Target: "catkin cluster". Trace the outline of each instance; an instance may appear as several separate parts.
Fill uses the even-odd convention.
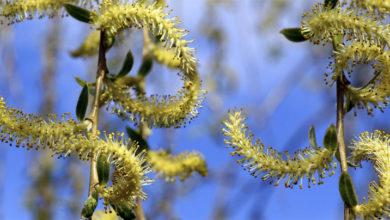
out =
[[[371,219],[383,217],[390,218],[390,134],[380,131],[376,131],[372,133],[365,132],[361,134],[359,140],[354,141],[352,148],[351,146],[352,153],[351,158],[355,163],[359,163],[364,160],[371,161],[378,176],[378,183],[372,181],[369,186],[369,195],[368,199],[365,203],[357,205],[354,209],[355,213],[367,219]]]
[[[347,96],[359,107],[365,107],[370,114],[372,111],[372,106],[377,107],[382,110],[387,106],[390,93],[389,85],[390,79],[389,64],[390,29],[382,20],[368,15],[362,11],[369,9],[371,12],[374,6],[380,6],[383,8],[377,10],[383,11],[384,6],[390,4],[386,1],[376,1],[365,0],[361,1],[353,1],[347,9],[340,7],[334,9],[330,9],[320,4],[315,5],[311,11],[304,14],[301,27],[301,31],[304,36],[315,44],[322,42],[324,43],[332,41],[335,45],[334,57],[335,59],[332,70],[332,81],[340,77],[346,72],[351,76],[352,68],[357,64],[365,64],[372,63],[375,71],[374,76],[370,76],[372,79],[365,85],[361,87],[355,87],[352,85],[347,85]],[[336,43],[332,40],[337,36],[341,36],[341,42]]]
[[[270,147],[265,147],[263,143],[259,140],[253,143],[253,136],[247,128],[245,124],[245,119],[241,111],[230,112],[224,124],[223,132],[225,136],[225,143],[233,149],[231,155],[240,157],[238,163],[242,164],[246,170],[256,177],[260,173],[266,173],[261,179],[266,180],[275,181],[276,186],[285,178],[285,186],[291,188],[295,185],[299,184],[300,189],[303,187],[303,179],[306,177],[310,188],[310,183],[317,184],[321,184],[323,179],[326,175],[327,170],[329,175],[333,175],[333,171],[334,165],[331,164],[335,152],[333,152],[326,148],[308,148],[297,152],[291,157],[287,152],[284,159],[282,154]],[[316,173],[319,179],[316,179]]]
[[[92,155],[104,155],[116,168],[124,173],[121,178],[117,183],[110,187],[97,186],[98,191],[105,200],[107,204],[113,204],[120,202],[133,206],[136,199],[146,197],[141,187],[150,182],[145,175],[150,170],[144,165],[145,158],[141,155],[135,155],[137,145],[133,143],[128,150],[127,144],[120,136],[112,134],[107,134],[105,140],[92,136],[86,132],[86,126],[83,124],[79,124],[72,120],[57,120],[54,116],[49,120],[45,120],[37,116],[31,115],[27,115],[18,110],[6,107],[4,100],[0,97],[0,141],[12,144],[15,142],[17,147],[22,146],[28,149],[49,149],[59,156],[67,156],[73,153],[83,160],[90,160]]]
[[[185,83],[176,96],[164,96],[154,95],[148,98],[137,98],[132,95],[129,90],[120,88],[115,84],[108,86],[107,90],[110,95],[108,98],[114,102],[113,110],[120,115],[127,115],[127,117],[135,121],[146,121],[150,126],[161,127],[178,127],[197,115],[204,92],[201,89],[201,82],[197,73],[196,60],[194,57],[194,50],[188,46],[189,41],[185,40],[186,31],[177,27],[178,21],[176,18],[169,19],[167,14],[162,8],[140,3],[135,3],[131,4],[122,4],[114,5],[105,9],[101,14],[97,16],[94,22],[95,26],[99,29],[104,30],[110,35],[114,35],[123,30],[131,27],[135,27],[147,29],[150,33],[160,41],[163,48],[168,50],[163,53],[155,48],[153,48],[153,53],[160,62],[168,62],[167,55],[173,63],[169,62],[167,66],[174,66],[181,70],[180,76]]]

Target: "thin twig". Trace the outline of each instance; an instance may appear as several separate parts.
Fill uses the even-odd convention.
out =
[[[107,72],[106,58],[106,54],[107,48],[105,42],[106,36],[104,31],[101,31],[100,34],[99,55],[98,60],[98,67],[96,77],[96,81],[95,94],[91,111],[88,117],[92,123],[92,135],[95,136],[98,134],[99,110],[101,105],[100,104],[101,86],[102,88],[103,81]],[[90,171],[89,196],[94,192],[94,188],[97,183],[98,185],[98,179],[96,167],[96,159],[93,154],[91,158]]]

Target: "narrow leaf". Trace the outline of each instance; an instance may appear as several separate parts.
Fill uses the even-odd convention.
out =
[[[92,23],[93,19],[94,15],[95,16],[94,12],[92,12],[83,8],[71,4],[65,3],[64,6],[69,15],[70,15],[77,20],[87,23]]]
[[[88,105],[88,87],[89,86],[85,85],[82,90],[79,97],[76,108],[76,115],[79,121],[81,121],[84,119]]]
[[[337,136],[336,127],[332,124],[327,130],[325,135],[324,138],[323,142],[325,147],[333,152],[334,151],[336,150],[338,145],[337,144]]]
[[[280,33],[284,35],[287,39],[293,42],[302,42],[307,40],[303,35],[300,28],[287,28],[280,31]]]
[[[318,146],[317,143],[315,130],[314,126],[311,126],[309,130],[309,142],[311,147],[316,148]]]
[[[133,56],[131,50],[129,50],[129,52],[127,54],[121,70],[120,71],[117,75],[117,77],[121,77],[127,75],[131,70],[133,66],[134,61]]]
[[[338,2],[338,0],[325,0],[324,4],[325,6],[326,7],[332,9],[334,9],[336,6]]]
[[[86,86],[88,83],[84,80],[80,79],[82,78],[76,77],[75,78],[76,82],[82,87]]]
[[[357,205],[358,201],[357,197],[352,180],[348,173],[344,172],[343,172],[339,180],[339,191],[342,198],[344,202],[348,207],[352,208]]]
[[[87,198],[82,209],[82,214],[81,212],[82,217],[86,218],[87,219],[91,219],[92,216],[97,206],[98,202],[98,194],[95,192]]]
[[[348,113],[349,112],[355,107],[356,103],[352,100],[350,99],[352,98],[347,97],[345,105],[344,109],[345,107],[345,113]]]
[[[153,65],[153,60],[150,58],[145,58],[143,61],[143,62],[138,72],[138,75],[144,77],[146,77],[151,70]]]
[[[104,185],[105,185],[108,183],[110,175],[110,164],[108,161],[107,156],[99,155],[98,159],[97,160],[97,169],[99,184]]]
[[[136,141],[139,145],[139,147],[137,151],[139,153],[143,151],[144,150],[148,150],[149,148],[149,146],[146,140],[136,131],[130,127],[127,127],[126,130],[129,137],[132,141]]]
[[[117,214],[120,217],[124,220],[135,220],[136,218],[135,214],[134,214],[132,209],[128,206],[125,204],[113,204],[110,206],[112,206],[114,210]]]
[[[115,41],[115,36],[106,35],[106,41],[103,43],[105,43],[105,47],[108,49],[109,49],[114,45]]]

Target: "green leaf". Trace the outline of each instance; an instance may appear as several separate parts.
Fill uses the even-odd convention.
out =
[[[82,87],[86,86],[88,84],[87,81],[83,80],[80,78],[79,77],[75,77],[76,82]]]
[[[325,7],[327,7],[331,9],[334,9],[336,6],[338,2],[338,0],[325,0],[324,3]]]
[[[110,164],[108,160],[107,156],[99,155],[99,156],[97,160],[97,172],[98,176],[99,184],[104,185],[105,185],[108,183],[110,175]]]
[[[106,39],[104,43],[105,43],[105,46],[107,50],[109,49],[114,45],[115,41],[115,36],[111,36],[106,34]]]
[[[89,86],[85,85],[82,90],[79,97],[76,108],[76,115],[79,121],[81,121],[84,119],[88,105],[88,87]]]
[[[148,57],[144,59],[140,68],[138,72],[138,75],[142,77],[146,77],[151,70],[153,65],[153,60],[149,57]]]
[[[82,209],[82,214],[81,212],[82,217],[87,218],[85,219],[90,219],[92,216],[97,206],[98,202],[98,195],[95,191],[93,194],[88,197],[84,204],[83,208]]]
[[[287,28],[280,31],[280,33],[284,35],[287,39],[293,42],[302,42],[307,40],[303,35],[300,28]]]
[[[332,124],[327,130],[325,135],[324,138],[323,143],[326,148],[333,152],[336,151],[338,145],[337,142],[337,136],[336,127]]]
[[[121,70],[120,71],[117,75],[117,77],[122,77],[128,74],[131,70],[133,66],[134,61],[133,56],[131,50],[129,50],[129,52],[127,54]]]
[[[70,15],[77,20],[87,23],[92,23],[93,19],[93,18],[95,15],[95,13],[80,7],[71,4],[66,3],[64,6],[69,15]]]
[[[358,201],[358,200],[354,187],[352,180],[348,173],[344,172],[343,172],[339,180],[339,191],[342,198],[344,202],[348,207],[352,208],[357,205]]]
[[[136,131],[130,127],[126,127],[126,130],[129,137],[132,141],[136,141],[139,145],[137,152],[138,153],[142,152],[144,150],[149,150],[149,146],[146,140]]]
[[[134,214],[132,209],[128,206],[125,204],[114,204],[116,205],[111,205],[116,213],[120,217],[124,220],[135,220],[136,218],[135,214]]]
[[[347,97],[345,105],[344,109],[345,107],[345,113],[346,113],[350,112],[355,106],[356,104],[353,100],[352,101],[350,97]]]
[[[314,126],[311,126],[309,130],[309,142],[311,147],[316,148],[318,146],[317,143],[315,130]]]

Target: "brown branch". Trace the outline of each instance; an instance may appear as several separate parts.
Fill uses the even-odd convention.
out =
[[[92,123],[92,135],[94,136],[98,134],[99,110],[101,105],[100,102],[101,89],[107,70],[106,57],[107,47],[105,43],[106,39],[106,35],[103,29],[100,33],[99,55],[98,60],[98,67],[96,77],[96,81],[95,94],[93,102],[91,111],[88,117]],[[89,195],[91,195],[94,191],[94,186],[98,183],[98,179],[96,167],[96,158],[93,156],[91,157],[90,172]]]

